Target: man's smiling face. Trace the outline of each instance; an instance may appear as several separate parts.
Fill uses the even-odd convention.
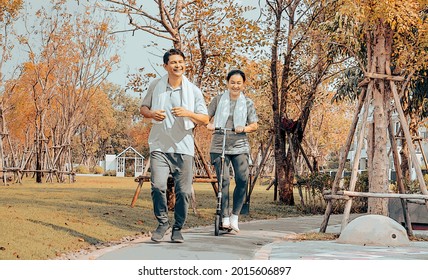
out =
[[[180,55],[171,55],[167,64],[164,64],[164,67],[168,73],[169,76],[174,76],[178,77],[182,76],[185,72],[186,67],[184,58]]]

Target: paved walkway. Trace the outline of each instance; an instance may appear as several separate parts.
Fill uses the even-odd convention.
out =
[[[241,231],[237,233],[223,233],[218,236],[214,236],[214,226],[188,229],[182,232],[186,242],[179,244],[170,242],[170,234],[165,235],[163,242],[157,243],[152,242],[149,237],[138,239],[125,244],[101,249],[79,257],[79,259],[122,260],[256,260],[304,260],[308,259],[315,260],[395,260],[428,260],[428,242],[412,241],[409,246],[401,247],[364,246],[337,243],[334,241],[304,241],[292,240],[296,234],[312,231],[317,232],[324,216],[310,216],[287,218],[272,220],[254,221],[240,224]],[[327,232],[338,233],[340,229],[341,215],[331,215]],[[428,235],[425,231],[415,231],[416,235]]]

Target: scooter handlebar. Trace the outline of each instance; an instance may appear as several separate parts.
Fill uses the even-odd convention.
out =
[[[236,128],[225,128],[217,127],[213,130],[218,131],[233,131],[234,133],[235,129]]]

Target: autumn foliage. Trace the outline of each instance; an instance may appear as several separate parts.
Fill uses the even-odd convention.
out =
[[[41,34],[41,52],[36,51],[35,42],[31,36],[19,36],[20,43],[29,52],[28,61],[22,65],[21,75],[16,79],[8,82],[4,94],[4,106],[8,109],[5,113],[4,125],[8,124],[10,138],[13,143],[7,152],[16,154],[16,159],[9,166],[19,166],[23,169],[32,170],[56,170],[58,179],[63,181],[63,175],[72,172],[72,143],[75,135],[79,133],[83,142],[94,141],[91,136],[96,135],[97,139],[107,138],[106,129],[110,124],[103,122],[103,116],[107,121],[112,114],[110,102],[105,94],[101,90],[100,86],[118,61],[118,57],[110,53],[110,46],[114,41],[108,30],[111,21],[107,18],[100,22],[92,20],[90,9],[82,16],[69,14],[60,6],[56,6],[49,18],[45,9],[36,12],[39,19],[40,31],[35,27],[37,34]],[[41,182],[43,173],[37,171],[37,181]],[[84,158],[91,153],[91,149],[85,149]]]

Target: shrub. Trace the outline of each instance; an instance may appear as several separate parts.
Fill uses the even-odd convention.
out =
[[[87,166],[83,165],[78,165],[76,168],[76,173],[83,174],[88,174],[89,172],[89,168]]]
[[[302,194],[301,201],[302,199],[305,206],[301,205],[301,209],[304,213],[319,214],[324,214],[326,203],[323,196],[323,191],[331,189],[334,179],[335,178],[326,173],[319,173],[317,174],[311,174],[306,177],[297,177],[297,186]],[[368,199],[363,197],[355,197],[353,200],[351,212],[356,213],[362,213],[367,211],[367,205]],[[360,174],[359,173],[355,187],[355,191],[360,192],[368,192],[368,176],[367,172],[364,172]],[[346,200],[336,200],[333,206],[333,213],[343,213]],[[350,177],[348,176],[344,178],[344,185],[346,189],[348,189]]]
[[[404,180],[404,184],[406,189],[406,192],[412,194],[416,194],[421,193],[419,181],[417,180],[413,180],[409,182],[408,180]],[[425,174],[423,177],[426,185],[428,185],[428,174]]]
[[[104,169],[100,166],[95,166],[93,169],[93,173],[96,174],[102,174],[104,173]]]
[[[352,207],[351,211],[355,213],[363,213],[367,212],[368,204],[368,198],[364,197],[354,197],[353,200]],[[358,175],[357,180],[355,187],[355,191],[360,192],[368,192],[369,190],[368,172],[362,172],[362,173]],[[349,185],[349,179],[345,182]]]
[[[313,173],[308,176],[302,177],[297,177],[297,185],[299,192],[302,205],[300,205],[301,209],[304,213],[309,213],[314,214],[323,213],[325,207],[325,203],[323,197],[323,191],[327,189],[331,188],[332,179],[329,174],[323,173]]]

